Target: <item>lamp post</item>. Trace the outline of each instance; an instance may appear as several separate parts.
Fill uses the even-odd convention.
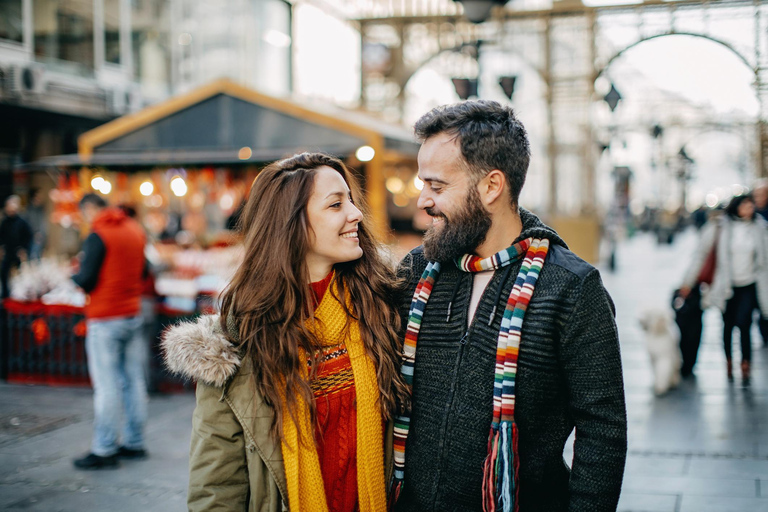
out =
[[[480,51],[483,41],[479,39],[474,42],[464,44],[456,51],[468,55],[477,62],[477,78],[453,78],[451,79],[457,94],[463,101],[471,97],[479,97],[479,83],[482,72],[480,56]]]
[[[617,264],[616,256],[618,239],[623,235],[622,229],[626,227],[626,219],[628,207],[629,183],[632,171],[625,165],[617,166],[612,151],[611,158],[613,162],[614,192],[613,205],[606,221],[606,235],[608,239],[610,249],[609,264],[609,270],[612,272],[616,270]],[[608,105],[613,116],[615,110],[622,98],[612,82],[611,88],[603,99]],[[611,138],[609,146],[613,145],[617,130],[616,124],[612,123],[610,128]]]
[[[685,210],[687,199],[687,183],[692,177],[692,168],[695,164],[695,160],[688,155],[685,149],[685,145],[683,145],[678,152],[678,158],[679,164],[677,172],[677,176],[679,183],[681,196],[681,208]]]
[[[472,97],[479,97],[479,87],[482,74],[481,59],[480,51],[483,41],[479,39],[473,43],[468,43],[462,46],[458,51],[467,53],[475,59],[478,65],[476,78],[452,78],[451,80],[457,94],[461,100],[466,100]],[[498,78],[499,85],[508,99],[511,100],[514,93],[517,77],[512,75],[507,76],[502,76]]]
[[[508,0],[454,0],[454,1],[463,5],[465,15],[473,23],[479,24],[487,20],[491,10],[494,5],[502,5],[506,4]]]

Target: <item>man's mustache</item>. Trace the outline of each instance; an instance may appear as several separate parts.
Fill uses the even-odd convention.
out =
[[[429,216],[434,217],[445,217],[440,211],[434,208],[429,207],[425,209],[425,211]]]

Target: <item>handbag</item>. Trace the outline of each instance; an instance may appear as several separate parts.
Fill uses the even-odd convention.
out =
[[[715,272],[717,260],[717,250],[719,235],[719,227],[717,228],[714,242],[703,264],[698,276],[697,281],[699,283],[704,283],[708,285],[712,284]]]

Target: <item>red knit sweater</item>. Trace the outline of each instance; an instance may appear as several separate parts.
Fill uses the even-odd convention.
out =
[[[329,512],[354,512],[358,510],[356,456],[357,418],[355,404],[355,389],[352,369],[346,347],[342,345],[329,347],[324,351],[316,377],[311,383],[316,402],[317,420],[315,427],[315,438]],[[326,278],[311,285],[318,305],[329,286],[333,273],[331,272]]]

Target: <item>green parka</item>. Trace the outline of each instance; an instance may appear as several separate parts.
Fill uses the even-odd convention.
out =
[[[196,399],[191,440],[188,506],[190,511],[221,511],[276,512],[288,510],[287,488],[280,443],[269,434],[274,412],[272,407],[265,402],[255,386],[250,360],[242,358],[239,350],[229,340],[220,327],[218,315],[201,316],[196,322],[181,323],[165,332],[162,343],[166,364],[171,371],[197,382]],[[392,468],[392,422],[386,433],[384,450],[387,470],[386,481],[390,481]]]

